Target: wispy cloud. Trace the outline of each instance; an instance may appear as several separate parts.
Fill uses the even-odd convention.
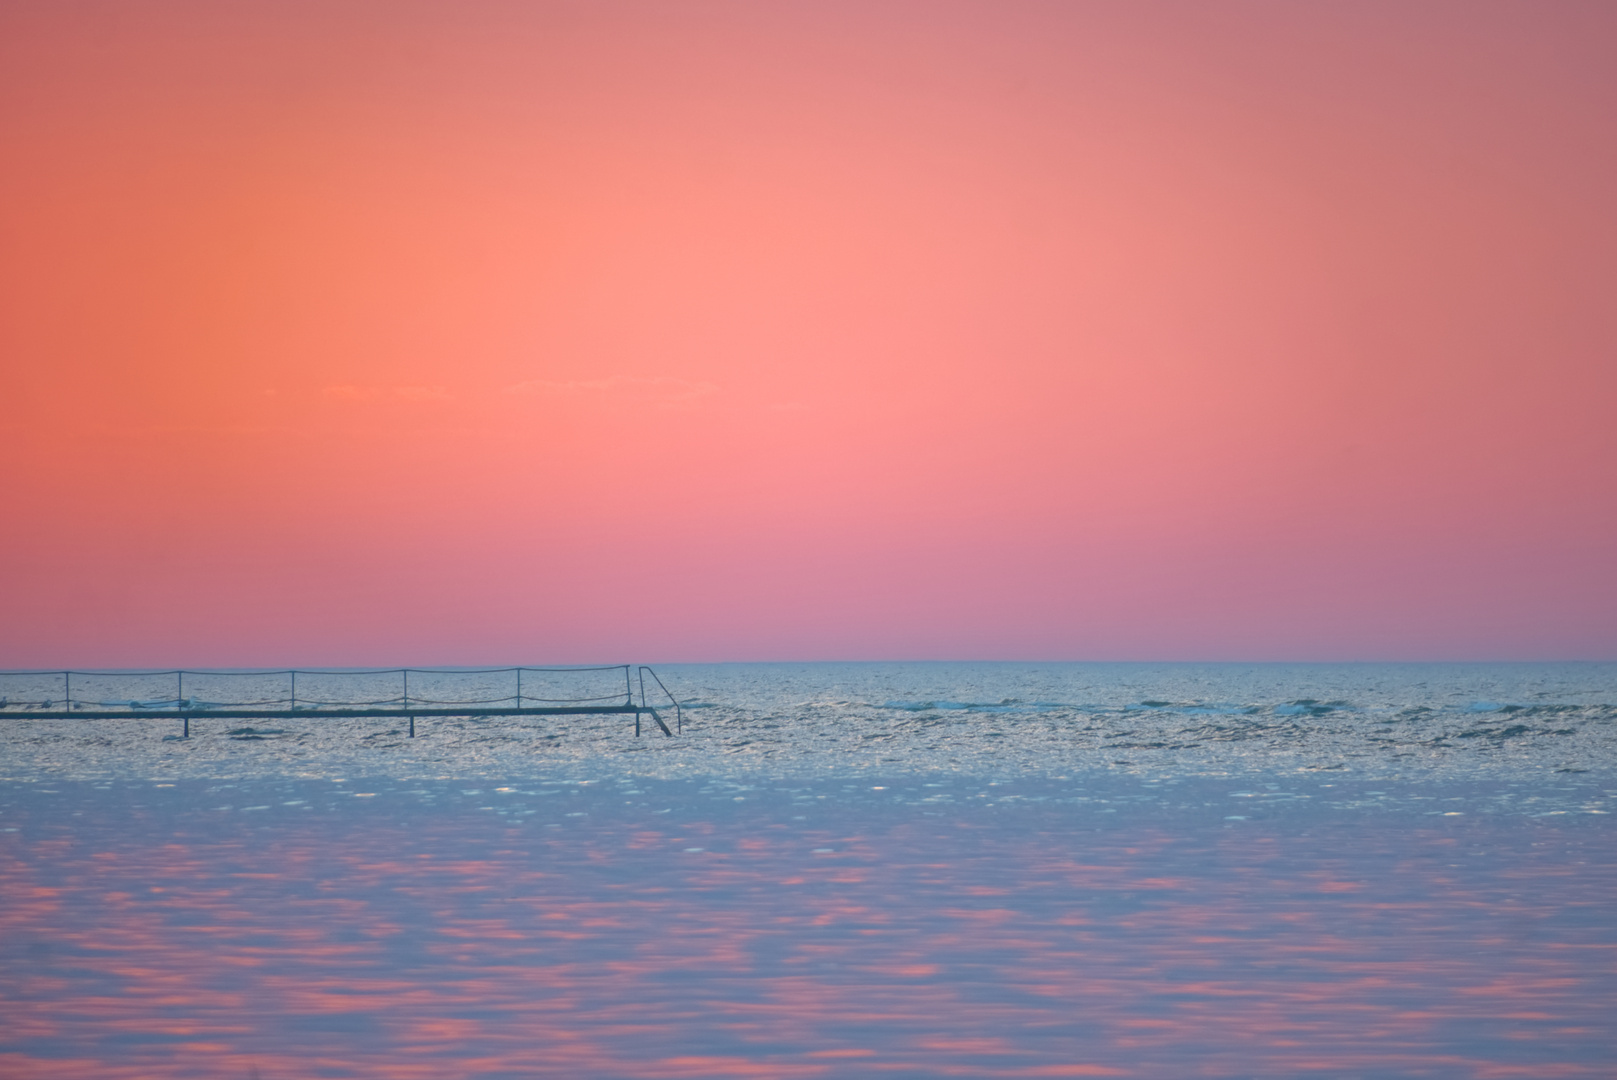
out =
[[[451,396],[445,387],[437,386],[398,386],[334,385],[323,388],[321,396],[332,400],[354,402],[366,402],[390,399],[421,402],[426,401],[448,400]]]
[[[392,388],[394,396],[405,400],[419,401],[448,400],[451,396],[445,387],[438,386],[398,386]]]
[[[560,381],[554,380],[529,380],[506,387],[502,393],[515,396],[550,395],[582,395],[619,396],[654,401],[659,407],[675,407],[688,405],[719,392],[721,388],[717,384],[668,376],[646,377],[616,375],[604,379]]]

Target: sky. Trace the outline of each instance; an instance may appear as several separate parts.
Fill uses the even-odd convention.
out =
[[[1617,630],[1617,7],[1603,3],[539,3],[324,0],[5,0],[0,13],[0,667],[223,666],[897,659],[1370,660],[1615,659]]]

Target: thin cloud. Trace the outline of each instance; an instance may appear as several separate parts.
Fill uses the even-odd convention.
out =
[[[321,392],[323,397],[334,400],[354,402],[374,400],[382,392],[381,388],[351,385],[334,385],[325,387]]]
[[[437,386],[399,386],[389,387],[354,385],[331,385],[321,391],[323,397],[333,400],[352,402],[365,402],[386,399],[394,399],[419,402],[426,401],[448,400],[451,396],[445,387]]]
[[[642,377],[617,375],[602,379],[561,381],[553,380],[529,380],[505,388],[503,393],[514,396],[551,395],[559,394],[572,396],[595,395],[610,395],[652,400],[661,407],[675,407],[690,404],[718,393],[722,387],[710,382],[689,380],[670,376]]]
[[[448,400],[451,396],[445,387],[437,386],[399,386],[393,388],[393,394],[401,399],[413,401],[425,401]]]

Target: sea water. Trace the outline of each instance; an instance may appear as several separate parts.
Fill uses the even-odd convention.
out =
[[[667,666],[658,671],[685,705],[683,735],[634,737],[629,717],[420,720],[413,740],[396,720],[193,721],[190,740],[171,721],[0,721],[0,1074],[33,1077],[1005,1076],[1427,1077],[1608,1076],[1617,1051],[1610,1014],[1617,1001],[1617,667],[1610,665],[1353,666],[937,664]]]

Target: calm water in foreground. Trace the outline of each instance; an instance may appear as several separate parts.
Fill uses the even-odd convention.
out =
[[[682,740],[634,739],[623,721],[442,721],[405,740],[385,721],[286,720],[245,733],[196,726],[190,741],[151,721],[5,723],[0,832],[0,1075],[23,1077],[608,1077],[809,1076],[1608,1077],[1617,1054],[1616,668],[1598,665],[1422,668],[1019,665],[800,665],[667,668],[670,686],[697,703]]]

